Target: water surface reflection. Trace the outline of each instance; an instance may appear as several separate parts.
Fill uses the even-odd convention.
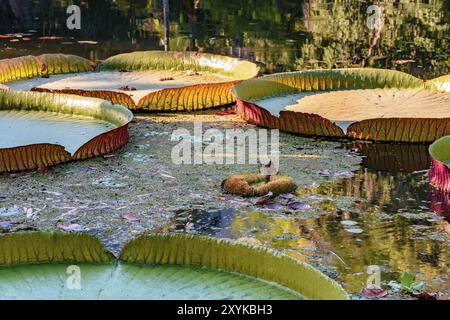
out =
[[[178,230],[184,230],[187,222],[190,226],[188,231],[262,244],[285,251],[296,257],[312,263],[338,278],[351,293],[358,293],[364,286],[367,278],[366,269],[368,265],[379,265],[382,269],[384,282],[396,279],[405,271],[413,272],[426,281],[429,290],[438,290],[448,297],[450,293],[449,262],[449,222],[442,218],[448,216],[449,198],[435,193],[429,185],[426,170],[430,164],[426,146],[365,145],[357,147],[365,154],[373,156],[372,160],[367,158],[354,176],[322,184],[315,188],[298,191],[303,195],[323,196],[335,205],[319,207],[314,215],[299,212],[290,215],[277,211],[244,210],[240,211],[186,212],[179,216],[176,224]],[[355,149],[356,145],[352,144],[350,148]],[[390,171],[379,171],[385,169]]]

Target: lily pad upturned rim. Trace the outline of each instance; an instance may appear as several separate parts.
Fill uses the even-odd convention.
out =
[[[240,80],[251,79],[258,75],[260,69],[257,65],[249,61],[227,56],[200,52],[188,51],[184,51],[180,52],[176,51],[164,51],[152,50],[150,51],[137,51],[126,53],[122,53],[108,58],[99,64],[96,68],[100,71],[104,70],[135,71],[158,70],[173,70],[209,72],[218,73],[232,78],[235,80]]]
[[[70,88],[59,89],[45,88],[32,88],[32,91],[69,94],[73,94],[104,99],[116,104],[120,104],[132,110],[149,111],[189,111],[229,105],[236,101],[230,90],[234,84],[242,80],[257,77],[260,68],[254,63],[236,58],[212,54],[195,52],[136,51],[116,55],[109,58],[97,65],[97,71],[122,71],[126,72],[154,70],[186,70],[217,73],[221,75],[228,76],[231,80],[226,79],[222,82],[197,84],[163,89],[153,92],[141,98],[136,104],[128,93],[111,90],[90,90]]]
[[[243,81],[235,85],[232,90],[237,99],[239,112],[245,120],[252,124],[307,136],[316,136],[336,139],[349,138],[359,140],[369,140],[379,142],[390,142],[417,143],[432,142],[444,135],[450,134],[450,118],[388,118],[368,119],[356,122],[349,126],[346,133],[338,126],[331,121],[317,114],[312,114],[290,111],[281,111],[279,117],[275,116],[252,101],[256,99],[308,91],[315,91],[322,92],[340,90],[357,89],[394,88],[434,90],[448,92],[450,88],[446,84],[449,78],[446,76],[425,82],[411,75],[399,71],[382,69],[362,68],[348,69],[315,70],[281,73]]]
[[[116,127],[93,138],[80,147],[77,151],[72,154],[65,150],[64,146],[46,143],[23,145],[7,148],[0,148],[0,172],[10,172],[47,167],[74,160],[84,159],[113,152],[127,143],[129,138],[128,125],[134,117],[130,111],[119,105],[115,105],[103,100],[76,96],[29,92],[0,91],[0,110],[10,110],[52,112],[64,114],[86,116],[112,123]]]
[[[446,136],[439,139],[432,144],[429,148],[429,152],[433,160],[429,175],[430,182],[433,186],[446,192],[450,192],[450,136]]]
[[[0,59],[0,83],[5,83],[11,81],[37,77],[45,77],[50,75],[54,75],[67,73],[84,72],[95,70],[95,64],[91,61],[75,55],[56,53],[49,53],[35,56],[30,55],[7,59]]]
[[[294,291],[310,299],[348,299],[348,295],[339,284],[308,264],[273,250],[262,247],[257,247],[230,240],[219,239],[203,236],[183,234],[149,234],[138,237],[124,245],[120,257],[120,262],[133,264],[156,265],[181,265],[206,268],[241,274],[277,284]],[[96,237],[87,234],[67,233],[20,232],[13,234],[0,235],[0,266],[11,266],[28,264],[69,263],[104,263],[116,261],[113,254],[106,249]]]
[[[450,166],[450,134],[449,136],[445,136],[435,141],[429,148],[429,152],[433,159],[434,159],[446,164],[449,168]]]
[[[292,178],[285,176],[273,175],[275,176],[269,176],[261,174],[237,174],[229,177],[223,182],[223,188],[225,192],[246,197],[262,196],[267,194],[270,192],[274,195],[293,192],[297,187]],[[255,186],[251,185],[257,183],[262,183],[261,185]]]

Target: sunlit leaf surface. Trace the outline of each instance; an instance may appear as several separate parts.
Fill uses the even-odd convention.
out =
[[[114,261],[114,256],[94,237],[86,234],[40,233],[16,233],[0,236],[0,299],[261,299],[348,299],[346,292],[336,283],[311,266],[287,256],[261,247],[255,247],[237,242],[206,237],[182,234],[160,234],[144,235],[129,242],[123,247],[119,261]]]
[[[62,145],[66,150],[72,154],[76,152],[82,145],[98,135],[117,127],[108,122],[89,117],[63,114],[34,111],[20,111],[12,110],[10,111],[0,111],[0,142],[0,148],[11,148],[17,146],[46,143]]]
[[[450,95],[443,90],[438,89],[436,85],[444,86],[444,79],[424,84],[421,80],[402,72],[369,68],[363,69],[316,70],[272,75],[239,83],[232,89],[238,98],[238,108],[245,119],[251,123],[294,133],[313,136],[340,137],[348,136],[355,139],[391,142],[432,142],[441,137],[450,133]]]
[[[119,264],[100,265],[92,264],[80,264],[80,290],[74,288],[72,284],[75,278],[71,278],[67,271],[69,264],[41,265],[0,267],[0,299],[148,299],[155,299],[192,300],[199,299],[226,300],[233,299],[237,300],[258,299],[303,299],[300,295],[281,287],[257,279],[235,274],[197,267],[175,266],[159,266]]]

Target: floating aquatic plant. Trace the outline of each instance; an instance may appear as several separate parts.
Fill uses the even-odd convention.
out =
[[[132,118],[130,111],[118,105],[114,105],[104,100],[67,95],[62,95],[43,93],[0,91],[0,125],[0,160],[0,172],[9,172],[46,167],[73,160],[84,159],[112,152],[128,143],[128,125]]]
[[[87,73],[38,81],[30,80],[8,85],[14,90],[26,90],[30,87],[30,83],[34,83],[33,91],[57,93],[74,94],[105,99],[115,104],[121,104],[131,109],[136,109],[154,111],[173,111],[196,110],[225,105],[235,102],[234,96],[230,92],[231,87],[239,81],[255,77],[259,70],[255,64],[235,58],[195,52],[178,52],[147,51],[121,54],[109,58],[99,64],[95,73]]]
[[[402,276],[399,283],[392,281],[389,282],[389,286],[395,289],[403,291],[407,293],[421,292],[422,291],[424,286],[424,282],[422,281],[416,281],[415,275],[409,272],[405,272]]]
[[[426,83],[427,87],[440,91],[445,92],[450,92],[450,75],[446,75],[431,80],[427,82]]]
[[[23,233],[4,234],[0,236],[0,265],[12,265],[36,263],[93,262],[110,262],[114,260],[114,256],[108,251],[104,247],[99,240],[92,236],[86,234],[66,233],[23,232]]]
[[[357,69],[314,70],[271,75],[238,83],[232,90],[238,99],[238,110],[248,122],[265,127],[280,129],[284,131],[309,136],[321,136],[331,138],[349,137],[354,139],[390,142],[432,142],[441,137],[450,133],[450,96],[448,92],[448,76],[425,82],[408,74],[397,71],[366,68],[368,69]]]
[[[27,78],[38,77],[46,77],[52,75],[67,73],[83,72],[92,71],[95,65],[89,60],[74,55],[56,54],[44,54],[39,56],[26,56],[9,59],[0,60],[0,83]]]
[[[446,192],[450,192],[450,136],[445,136],[435,142],[430,146],[429,150],[430,154],[433,159],[432,166],[429,174],[430,182],[436,187],[445,191]]]
[[[271,193],[276,196],[281,194],[293,192],[297,188],[294,182],[290,177],[274,175],[275,176],[268,176],[260,174],[241,174],[239,175],[232,175],[223,182],[223,188],[225,192],[246,197],[264,196],[269,193]]]
[[[77,234],[16,233],[0,236],[0,299],[171,299],[348,299],[346,292],[335,282],[307,264],[282,254],[260,247],[255,247],[232,241],[182,234],[158,234],[142,236],[126,244],[123,249],[119,261],[92,236]],[[69,285],[78,285],[78,290],[70,290]]]

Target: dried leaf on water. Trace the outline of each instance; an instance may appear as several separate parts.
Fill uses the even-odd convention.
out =
[[[420,300],[437,300],[439,297],[439,293],[437,292],[430,292],[422,291],[422,292],[415,293],[417,292],[412,293],[412,295]]]
[[[270,192],[269,193],[257,199],[255,203],[256,206],[261,206],[268,203],[269,201],[269,200],[273,198],[273,194],[274,193]]]
[[[361,294],[364,298],[371,299],[376,299],[385,297],[388,293],[388,291],[378,286],[370,286],[372,287],[368,287],[364,288],[361,292]]]
[[[127,215],[123,215],[122,218],[128,221],[134,222],[136,221],[140,221],[140,218],[138,216],[131,214],[125,214]]]

